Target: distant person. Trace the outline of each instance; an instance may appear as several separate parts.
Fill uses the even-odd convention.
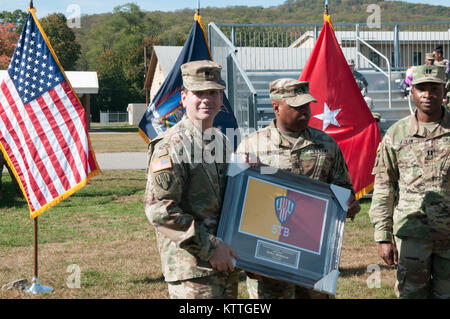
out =
[[[448,107],[450,106],[450,65],[449,60],[444,58],[443,55],[443,46],[441,45],[437,47],[433,53],[435,54],[435,60],[434,64],[440,66],[444,66],[446,69],[445,73],[446,75],[446,81],[444,99],[442,103]]]
[[[434,65],[435,59],[435,57],[433,53],[426,53],[425,58],[425,64],[428,65]]]
[[[367,91],[368,83],[366,79],[362,74],[355,70],[355,64],[353,59],[348,59],[347,61],[350,69],[354,76],[356,82],[364,98],[367,94]]]
[[[396,293],[399,298],[450,298],[450,114],[449,110],[441,106],[445,81],[444,68],[431,65],[414,66],[411,95],[417,108],[415,113],[397,122],[389,128],[384,137],[372,172],[375,176],[374,189],[369,215],[374,228],[374,238],[377,243],[380,257],[389,265],[396,265]]]
[[[0,201],[3,200],[2,183],[2,177],[3,169],[5,165],[11,177],[12,183],[16,191],[16,193],[19,198],[23,198],[23,195],[15,177],[11,169],[8,165],[6,161],[2,152],[0,150]]]
[[[407,70],[405,76],[405,78],[400,81],[399,86],[402,91],[404,93],[404,97],[406,100],[410,92],[411,86],[412,76],[412,72],[413,68],[411,65]]]
[[[368,83],[366,79],[362,74],[355,70],[355,64],[353,59],[348,59],[347,62],[352,73],[364,99],[369,108],[372,109],[374,108],[373,101],[369,96],[367,96],[368,90],[367,92]]]
[[[436,47],[434,51],[433,52],[435,58],[434,65],[441,66],[445,66],[446,70],[445,71],[445,75],[446,73],[447,77],[450,72],[450,69],[449,60],[444,58],[443,55],[443,46],[441,45],[437,47]]]

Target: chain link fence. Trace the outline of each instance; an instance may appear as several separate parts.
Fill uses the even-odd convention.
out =
[[[100,124],[104,125],[108,125],[111,123],[129,122],[129,116],[128,112],[112,112],[106,111],[108,112],[100,112]]]

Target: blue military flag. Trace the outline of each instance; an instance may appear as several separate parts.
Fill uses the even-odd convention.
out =
[[[182,118],[184,111],[181,101],[182,82],[181,65],[188,62],[200,60],[212,60],[201,21],[201,16],[195,14],[195,22],[180,54],[171,71],[153,99],[147,109],[139,125],[139,133],[144,139],[148,143],[155,138],[174,125]],[[225,94],[224,93],[223,103],[224,105],[216,117],[214,123],[214,127],[220,127],[224,134],[227,127],[237,129],[237,122]]]

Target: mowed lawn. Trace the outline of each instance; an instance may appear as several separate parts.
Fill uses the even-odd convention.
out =
[[[21,291],[0,291],[0,298],[168,298],[167,289],[160,270],[160,261],[155,242],[155,234],[144,213],[143,197],[145,192],[146,178],[144,169],[132,171],[105,171],[94,179],[85,187],[69,198],[43,214],[39,218],[39,272],[41,283],[55,288],[53,293],[35,296],[30,296]],[[354,220],[346,223],[344,240],[336,298],[394,298],[394,272],[392,268],[385,267],[377,255],[376,245],[372,242],[372,230],[367,213],[370,204],[370,200],[362,200],[362,212]],[[5,198],[0,204],[0,286],[18,279],[25,278],[30,282],[33,275],[33,224],[25,201],[13,199],[13,192],[8,173],[3,178],[4,182]],[[367,279],[375,274],[368,272],[368,266],[380,264],[381,288],[368,288]],[[67,268],[71,265],[77,265],[81,272],[81,288],[68,288],[67,280],[72,284],[73,273]],[[239,298],[248,298],[245,286],[245,277],[242,272],[240,279]]]
[[[95,153],[106,153],[129,152],[147,152],[147,145],[138,132],[138,126],[131,126],[121,123],[114,125],[101,125],[98,123],[91,123],[90,136],[91,143]]]

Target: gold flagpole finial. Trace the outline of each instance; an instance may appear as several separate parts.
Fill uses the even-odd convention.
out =
[[[329,15],[329,7],[328,0],[326,0],[325,3],[325,8],[324,13],[325,15]]]
[[[196,15],[200,15],[200,0],[198,0],[197,3],[197,7],[196,12],[195,10]]]

